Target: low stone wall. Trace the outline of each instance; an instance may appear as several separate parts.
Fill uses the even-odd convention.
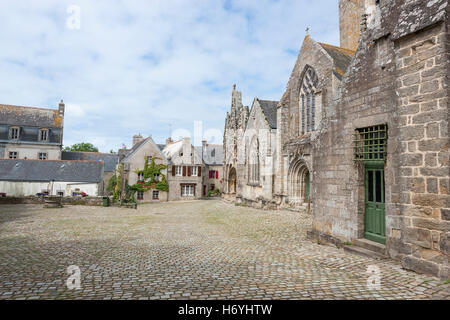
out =
[[[102,197],[87,197],[83,198],[79,197],[65,197],[61,199],[63,205],[74,205],[97,206],[102,206]],[[31,197],[0,197],[0,205],[13,204],[44,204],[44,197],[39,197],[33,196]]]

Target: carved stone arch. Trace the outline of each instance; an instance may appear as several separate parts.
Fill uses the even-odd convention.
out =
[[[310,185],[311,180],[310,169],[307,161],[301,157],[295,157],[291,162],[288,172],[288,201],[291,206],[300,206],[309,201],[310,197],[308,193],[310,189],[311,183]]]
[[[302,134],[313,131],[317,129],[317,125],[320,120],[317,116],[320,111],[319,109],[321,105],[320,88],[321,84],[318,76],[314,68],[306,64],[301,74],[298,91],[299,99],[299,119],[300,131]]]

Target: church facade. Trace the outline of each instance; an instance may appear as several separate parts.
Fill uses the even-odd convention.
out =
[[[449,65],[449,3],[444,0],[339,0],[341,43],[340,47],[320,43],[307,34],[285,91],[277,106],[273,184],[267,207],[288,208],[301,210],[309,207],[314,223],[308,237],[313,240],[343,246],[347,251],[369,252],[399,260],[405,268],[448,279],[450,274],[449,253],[450,218],[448,129]],[[251,158],[250,149],[245,149],[245,135],[229,136],[226,129],[225,139],[229,140],[225,146],[225,166],[229,167],[228,184],[236,177],[236,197],[242,196],[247,178],[245,160]],[[226,128],[230,127],[234,113],[227,117]],[[243,162],[232,167],[240,157]]]
[[[257,207],[274,207],[273,197],[275,178],[276,148],[277,118],[277,111],[278,101],[263,100],[255,98],[250,109],[242,105],[242,94],[233,87],[231,112],[227,116],[224,137],[224,154],[225,172],[224,195],[228,198]]]

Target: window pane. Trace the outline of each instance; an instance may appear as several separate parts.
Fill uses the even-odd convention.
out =
[[[382,190],[381,175],[381,171],[376,171],[376,202],[381,203],[382,201]]]
[[[374,198],[373,189],[373,171],[368,171],[368,179],[367,183],[368,195],[368,200],[369,202],[373,202]]]

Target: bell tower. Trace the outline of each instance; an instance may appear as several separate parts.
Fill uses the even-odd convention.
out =
[[[365,12],[365,4],[366,0],[339,0],[339,13],[340,35],[340,46],[347,49],[356,50],[359,43],[362,17]]]

